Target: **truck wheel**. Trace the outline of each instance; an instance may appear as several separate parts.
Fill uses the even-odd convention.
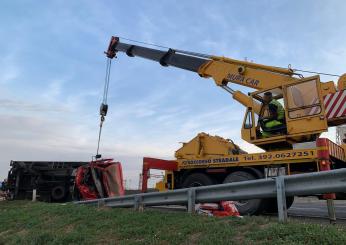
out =
[[[208,175],[201,173],[194,173],[192,174],[187,176],[183,183],[182,187],[185,188],[202,186],[213,185],[214,183],[214,181]]]
[[[56,186],[52,189],[51,193],[51,197],[56,201],[61,201],[65,196],[66,192],[64,187],[62,186]]]
[[[275,198],[269,198],[264,200],[265,203],[264,208],[264,212],[267,213],[276,213],[278,212],[277,203],[277,199]],[[292,205],[294,201],[294,196],[288,196],[290,197],[286,197],[286,206],[288,210]]]
[[[262,199],[254,199],[250,200],[244,200],[236,201],[235,203],[238,210],[241,215],[253,215],[257,214],[262,211]],[[255,176],[247,172],[243,171],[237,171],[228,175],[225,179],[223,183],[229,183],[253,180],[257,179]]]

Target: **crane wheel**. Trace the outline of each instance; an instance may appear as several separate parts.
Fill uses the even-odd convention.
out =
[[[212,178],[207,175],[203,173],[192,173],[186,177],[182,185],[183,189],[184,188],[194,187],[211,185],[215,184]]]
[[[236,201],[235,203],[238,210],[241,215],[254,215],[259,213],[262,211],[263,201],[262,199],[253,199],[251,200],[244,200]],[[237,171],[228,175],[223,182],[224,183],[229,183],[245,181],[254,180],[258,178],[254,176],[254,175],[248,172],[242,171]]]

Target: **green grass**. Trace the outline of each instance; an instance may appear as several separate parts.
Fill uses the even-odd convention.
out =
[[[346,244],[346,228],[327,225],[297,223],[292,221],[287,224],[278,224],[274,218],[253,217],[237,218],[220,218],[192,215],[184,213],[163,212],[147,210],[143,212],[135,212],[130,209],[120,209],[100,208],[85,206],[79,206],[71,204],[60,204],[34,203],[26,201],[2,201],[0,205],[0,244],[128,244],[266,244],[270,243],[277,244]]]

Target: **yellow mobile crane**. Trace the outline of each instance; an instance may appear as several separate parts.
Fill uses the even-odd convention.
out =
[[[266,152],[250,154],[239,148],[233,141],[217,136],[212,136],[205,133],[200,133],[175,152],[175,160],[168,161],[150,158],[143,158],[142,190],[146,191],[148,174],[150,169],[165,169],[165,179],[157,184],[158,189],[165,190],[250,180],[278,175],[327,170],[346,167],[346,143],[338,145],[326,139],[319,138],[322,132],[328,131],[328,127],[342,125],[346,123],[346,74],[339,76],[337,88],[333,81],[321,82],[318,75],[305,78],[295,70],[291,68],[283,68],[236,60],[224,57],[214,56],[179,50],[169,49],[165,51],[121,42],[118,37],[112,37],[106,54],[109,59],[116,57],[116,52],[123,52],[132,57],[137,56],[158,62],[163,66],[171,66],[194,72],[205,78],[213,78],[215,84],[231,94],[233,98],[246,107],[241,133],[242,139],[257,146]],[[266,92],[271,92],[274,98],[284,105],[285,112],[284,123],[278,127],[268,129],[261,124],[261,118],[270,112],[263,104],[263,97]],[[255,214],[264,211],[275,211],[276,204],[274,199],[260,200],[256,199],[238,202],[238,209],[243,214]],[[240,91],[236,91],[229,87],[230,82],[251,88],[255,90],[247,95]],[[293,203],[293,197],[287,199],[288,207]]]

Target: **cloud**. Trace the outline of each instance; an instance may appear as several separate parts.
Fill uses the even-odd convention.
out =
[[[60,97],[62,90],[62,86],[64,85],[65,81],[64,79],[56,79],[48,83],[48,87],[42,94],[42,98],[46,101],[54,101]]]
[[[0,65],[1,69],[0,76],[0,85],[4,86],[7,84],[8,84],[18,77],[20,72],[17,65],[15,63],[15,57],[17,57],[17,53],[15,51],[11,51],[11,52],[4,56],[0,57]]]
[[[33,103],[26,101],[13,99],[9,99],[5,98],[7,99],[0,99],[0,110],[5,111],[9,111],[15,112],[22,111],[43,112],[67,112],[68,110],[66,107],[62,106],[53,105],[45,103],[41,103],[41,104],[37,103]]]
[[[0,115],[0,126],[3,130],[0,140],[0,146],[2,150],[0,169],[0,174],[1,178],[5,178],[9,169],[10,160],[45,161],[87,161],[91,160],[91,156],[95,154],[96,146],[96,132],[90,130],[86,125],[79,125],[63,120],[53,120],[45,118],[36,117],[20,116]],[[132,179],[134,184],[137,179],[141,168],[142,158],[138,153],[123,151],[122,144],[113,144],[106,140],[105,143],[106,147],[101,148],[105,157],[112,157],[122,162],[125,176]]]

